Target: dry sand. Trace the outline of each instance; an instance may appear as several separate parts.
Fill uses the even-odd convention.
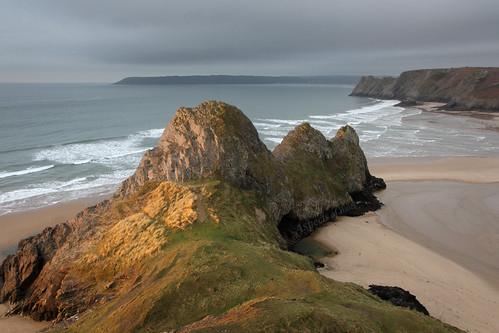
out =
[[[20,240],[31,236],[38,233],[47,227],[64,222],[68,219],[73,217],[81,210],[102,200],[106,197],[100,196],[100,197],[80,199],[28,211],[16,213],[8,214],[0,216],[0,261],[8,254],[15,252],[17,245]]]
[[[0,333],[27,333],[38,332],[44,328],[48,327],[50,323],[44,322],[37,322],[20,316],[16,316],[6,317],[2,315],[8,310],[7,306],[0,304]]]
[[[324,259],[330,270],[323,270],[324,275],[343,281],[352,281],[365,286],[373,283],[400,286],[413,292],[429,310],[432,315],[454,325],[475,332],[499,332],[499,320],[495,318],[499,311],[499,184],[489,184],[499,181],[499,158],[475,158],[453,157],[449,158],[411,158],[372,160],[369,165],[373,173],[388,180],[388,189],[379,195],[386,206],[377,213],[358,218],[346,218],[320,229],[314,236],[325,244],[337,248],[341,253],[333,258]],[[92,198],[21,213],[0,216],[0,256],[12,252],[20,239],[35,234],[48,226],[62,222],[83,208],[97,202],[103,198]],[[0,318],[0,332],[35,332],[46,325],[20,317]],[[4,312],[5,307],[0,307],[0,313]]]
[[[386,206],[379,211],[357,218],[344,218],[319,230],[313,237],[322,243],[339,251],[338,256],[323,259],[329,269],[321,271],[324,275],[338,280],[355,282],[365,286],[370,284],[395,285],[411,291],[426,306],[432,315],[444,321],[472,332],[499,332],[499,239],[499,184],[488,184],[485,175],[490,176],[489,180],[497,182],[499,177],[498,158],[453,158],[407,159],[380,160],[370,164],[373,174],[389,179],[388,188],[379,195]],[[435,181],[443,178],[447,181]],[[411,181],[403,181],[405,177]]]
[[[423,182],[389,182],[389,190],[380,193],[379,198],[387,205],[377,213],[381,219],[382,223],[399,234],[426,246],[480,275],[499,288],[499,183],[491,184],[465,184],[457,182],[430,181]]]
[[[447,180],[472,183],[488,183],[499,182],[499,157],[467,157],[421,158],[375,158],[369,161],[369,168],[374,175],[381,177],[386,181],[409,180]]]
[[[477,275],[449,259],[392,231],[380,223],[375,213],[361,218],[344,218],[321,229],[313,238],[325,244],[333,244],[339,253],[336,257],[322,259],[328,270],[322,270],[322,275],[341,281],[355,282],[366,287],[371,284],[399,286],[413,293],[428,310],[431,315],[445,322],[473,332],[499,332],[499,321],[495,318],[499,312],[499,292]]]

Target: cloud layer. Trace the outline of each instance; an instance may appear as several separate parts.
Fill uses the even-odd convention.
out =
[[[129,75],[210,74],[214,73],[243,74],[394,74],[409,68],[461,66],[499,66],[499,19],[499,2],[495,0],[426,0],[412,1],[390,0],[266,0],[241,1],[237,0],[88,0],[84,1],[76,0],[4,0],[0,14],[0,81],[113,81]]]

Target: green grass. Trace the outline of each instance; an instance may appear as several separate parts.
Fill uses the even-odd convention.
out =
[[[221,182],[213,182],[205,184],[193,184],[203,195],[203,205],[214,210],[220,221],[208,219],[195,223],[184,230],[169,231],[168,240],[162,248],[135,265],[127,272],[123,282],[110,300],[99,302],[72,325],[57,331],[72,332],[271,332],[458,332],[458,330],[417,312],[395,307],[376,298],[357,285],[337,282],[326,278],[317,273],[311,258],[281,249],[276,223],[264,217],[258,196],[253,191],[242,191]],[[322,255],[324,250],[315,244],[304,244],[312,255]]]

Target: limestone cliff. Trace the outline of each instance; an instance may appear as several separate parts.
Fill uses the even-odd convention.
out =
[[[240,110],[225,103],[210,101],[193,108],[179,109],[154,149],[145,154],[135,174],[124,182],[114,197],[82,212],[74,219],[21,242],[17,253],[7,258],[0,268],[0,299],[14,303],[13,312],[27,314],[38,320],[55,320],[60,323],[54,330],[73,332],[304,332],[366,332],[370,331],[455,332],[459,330],[413,311],[399,309],[374,297],[358,286],[336,282],[319,275],[310,259],[288,251],[287,246],[338,214],[357,214],[380,206],[371,191],[385,186],[383,181],[370,175],[357,135],[351,127],[343,127],[330,141],[308,124],[300,125],[288,135],[272,154],[259,139],[256,130]]]
[[[397,78],[367,76],[363,77],[354,89],[351,95],[387,99],[398,99],[404,101],[440,102],[447,103],[444,109],[463,110],[499,110],[499,68],[480,68],[467,67],[463,68],[415,70],[404,72]]]

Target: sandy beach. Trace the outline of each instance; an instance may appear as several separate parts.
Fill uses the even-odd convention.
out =
[[[103,200],[106,196],[98,196],[96,197],[80,199],[23,212],[8,214],[0,216],[0,248],[0,261],[8,254],[15,252],[17,245],[20,240],[31,236],[41,231],[45,228],[65,221],[70,218],[83,209],[87,207],[95,204]]]
[[[444,114],[448,114],[463,117],[471,117],[474,122],[480,125],[485,129],[492,130],[499,130],[499,114],[496,112],[492,112],[469,110],[461,110],[457,111],[449,110],[445,110],[439,109],[447,104],[446,103],[430,102],[425,102],[415,107],[424,111]]]
[[[441,157],[407,158],[374,158],[368,162],[371,173],[388,181],[426,181],[440,180],[455,181],[469,183],[492,183],[499,182],[499,157]]]
[[[343,218],[322,228],[313,235],[314,239],[340,252],[336,256],[323,259],[326,267],[321,273],[337,280],[355,282],[366,287],[370,284],[392,285],[399,286],[415,294],[433,316],[470,332],[499,332],[499,322],[496,318],[499,308],[499,213],[498,158],[472,158],[458,157],[454,158],[387,159],[371,161],[370,165],[373,174],[386,178],[388,189],[378,194],[385,206],[377,212],[356,218]]]
[[[50,323],[44,322],[37,322],[33,320],[19,316],[13,316],[5,317],[4,313],[8,311],[8,307],[4,304],[0,304],[0,332],[5,333],[27,333],[38,332],[42,330],[50,325]]]
[[[443,158],[393,158],[373,159],[369,162],[372,173],[388,180],[388,189],[378,194],[385,205],[380,211],[357,218],[343,218],[320,229],[312,236],[322,243],[339,251],[337,256],[323,259],[326,267],[321,273],[336,280],[354,282],[366,287],[370,284],[397,285],[414,293],[435,317],[471,332],[499,332],[499,321],[493,317],[499,312],[499,222],[499,209],[496,204],[499,200],[499,158],[463,157],[447,157]],[[104,198],[88,198],[25,212],[0,216],[0,256],[4,256],[14,251],[19,240],[37,233],[46,227],[65,221],[82,209],[99,201]],[[0,332],[35,332],[47,326],[47,323],[37,323],[27,318],[15,317],[0,317]],[[3,314],[7,308],[3,304],[0,310]]]

